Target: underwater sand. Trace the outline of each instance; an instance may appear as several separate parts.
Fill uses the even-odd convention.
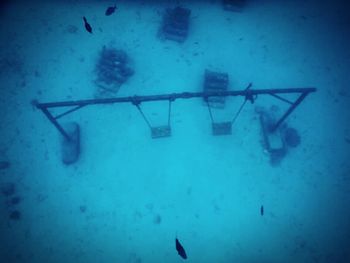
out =
[[[0,193],[0,262],[144,262],[181,262],[174,247],[176,234],[186,250],[189,262],[257,262],[350,262],[350,161],[350,88],[349,10],[343,1],[255,1],[248,1],[242,12],[230,12],[222,10],[221,1],[177,1],[192,11],[189,35],[183,44],[156,38],[164,9],[176,5],[165,1],[118,1],[118,11],[108,18],[103,13],[114,1],[14,1],[0,6],[0,133],[0,162],[7,162],[0,171],[0,186],[10,183],[15,184],[15,193],[8,195]],[[120,89],[118,96],[145,95],[187,91],[201,91],[204,69],[228,72],[230,80],[230,89],[244,89],[251,81],[254,89],[301,87],[317,87],[317,92],[309,95],[286,122],[299,131],[302,144],[291,150],[279,166],[271,166],[261,144],[260,124],[254,107],[279,106],[281,114],[287,107],[271,96],[260,96],[254,105],[247,104],[236,122],[231,136],[212,136],[208,111],[200,99],[174,101],[172,109],[172,138],[150,139],[150,131],[135,107],[130,104],[122,104],[86,107],[65,117],[60,121],[77,121],[81,128],[81,154],[78,162],[69,166],[62,165],[59,133],[43,114],[32,106],[31,100],[43,102],[93,98],[96,91],[94,67],[103,44],[125,50],[133,61],[135,73]],[[141,105],[155,126],[167,121],[167,101]],[[226,111],[216,111],[215,116],[221,121],[232,118],[244,99],[236,97],[227,99]],[[86,16],[95,31],[92,35],[85,31],[81,16]],[[21,200],[14,205],[9,199],[17,194]],[[264,216],[260,215],[260,206],[264,204]]]

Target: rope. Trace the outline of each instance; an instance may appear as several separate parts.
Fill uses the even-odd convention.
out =
[[[152,129],[152,126],[149,121],[146,117],[140,106],[141,102],[136,99],[133,99],[132,104],[135,105],[143,118],[145,122],[146,122],[150,129]],[[168,109],[168,126],[170,126],[171,112],[171,104],[173,100],[174,102],[174,98],[170,98],[169,100]]]
[[[140,107],[140,103],[139,102],[135,103],[134,102],[132,103],[136,106],[140,113],[143,118],[149,127],[151,130],[152,128],[152,127],[149,121],[148,120]]]
[[[214,123],[214,121],[212,113],[211,108],[208,101],[208,98],[205,98],[208,109],[210,116],[212,124]]]
[[[240,114],[244,107],[247,101],[249,101],[253,104],[257,96],[253,96],[251,93],[247,93],[246,97],[245,95],[245,99],[244,101],[241,105],[235,116],[233,118],[231,122],[231,124],[232,126]],[[249,83],[246,89],[244,90],[248,91],[252,86],[252,83]]]
[[[170,99],[169,98],[168,112],[168,125],[170,128],[170,124],[171,112],[171,104],[172,100]]]
[[[240,114],[247,101],[247,99],[245,99],[243,103],[241,105],[235,116],[233,118],[231,122],[231,124],[232,126]]]

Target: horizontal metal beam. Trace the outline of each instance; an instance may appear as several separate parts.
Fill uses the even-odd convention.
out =
[[[317,91],[315,87],[306,87],[304,88],[298,88],[276,89],[249,89],[233,91],[222,91],[200,92],[191,92],[173,93],[156,95],[134,96],[121,97],[111,98],[91,99],[70,101],[66,101],[43,103],[36,103],[36,107],[40,109],[44,109],[58,107],[83,106],[101,104],[128,103],[138,104],[143,102],[152,101],[174,100],[179,99],[201,98],[205,98],[214,96],[217,97],[240,96],[244,96],[248,97],[267,94],[272,95],[278,94],[299,93],[306,94]]]

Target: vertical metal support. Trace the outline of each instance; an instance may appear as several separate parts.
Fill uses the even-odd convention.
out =
[[[42,111],[50,121],[58,130],[69,142],[71,139],[69,135],[67,133],[60,125],[57,121],[47,109],[46,107],[39,108],[42,110]]]
[[[171,105],[172,101],[173,100],[169,99],[168,112],[168,126],[170,126],[171,111]]]
[[[214,121],[211,109],[208,99],[208,97],[205,98],[206,102],[210,117],[212,123],[214,123]]]
[[[273,132],[277,130],[281,124],[295,109],[305,98],[309,93],[310,92],[303,92],[298,98],[289,108],[284,114],[272,127],[270,131],[271,132]]]

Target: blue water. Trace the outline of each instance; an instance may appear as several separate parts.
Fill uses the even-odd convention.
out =
[[[221,1],[176,1],[191,11],[188,35],[183,43],[159,38],[158,34],[165,8],[177,6],[173,1],[117,1],[117,11],[110,16],[105,16],[105,9],[115,1],[22,1],[1,2],[0,11],[0,257],[0,263],[69,262],[183,262],[175,248],[175,236],[182,243],[190,262],[240,263],[293,262],[343,263],[350,262],[350,109],[349,69],[350,61],[350,12],[346,1],[301,1],[248,0],[239,12],[224,11]],[[126,51],[134,72],[120,88],[115,96],[147,95],[180,92],[202,92],[205,69],[229,74],[229,90],[242,90],[251,82],[254,89],[317,87],[317,92],[310,94],[285,122],[298,131],[301,141],[297,147],[291,148],[280,163],[272,165],[263,146],[259,117],[256,111],[262,108],[282,115],[288,105],[271,96],[258,96],[254,104],[247,103],[233,126],[232,135],[213,137],[208,110],[201,99],[175,100],[172,105],[171,116],[172,137],[152,140],[149,128],[138,111],[131,103],[87,106],[60,119],[60,123],[77,122],[81,130],[81,152],[77,161],[69,166],[62,163],[62,137],[41,111],[33,106],[33,100],[40,102],[67,101],[100,97],[96,83],[96,65],[103,45]],[[166,125],[168,102],[141,103],[142,109],[153,126]],[[217,121],[231,120],[245,98],[226,98],[226,109],[213,109]],[[92,35],[84,28],[83,15],[94,29]],[[56,115],[68,109],[54,109]],[[285,95],[293,101],[295,96]]]

